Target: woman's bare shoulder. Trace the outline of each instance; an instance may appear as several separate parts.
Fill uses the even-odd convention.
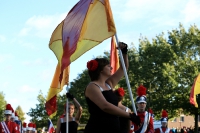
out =
[[[86,89],[95,88],[93,87],[98,87],[98,84],[94,82],[90,82],[87,86]]]
[[[87,98],[88,94],[91,94],[99,91],[101,90],[97,88],[99,88],[97,84],[94,82],[91,82],[91,84],[90,82],[86,88],[85,94]]]

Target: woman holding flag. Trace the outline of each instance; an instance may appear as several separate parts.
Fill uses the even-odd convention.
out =
[[[66,121],[67,119],[65,115],[66,113],[66,104],[65,107],[65,113],[61,116],[60,117],[57,122],[57,124],[56,133],[66,133],[66,130],[68,130],[68,133],[77,133],[78,126],[82,113],[82,108],[78,101],[76,99],[72,94],[68,93],[66,93],[67,98],[71,99],[72,101],[73,99],[74,105],[73,103],[69,103],[68,106],[68,110],[69,118],[68,116],[69,120],[68,118],[69,129],[66,129]],[[77,111],[77,112],[74,118],[75,107],[76,105]]]
[[[118,101],[117,97],[114,93],[112,88],[114,88],[122,77],[124,76],[124,72],[122,67],[120,64],[120,68],[112,75],[111,72],[112,68],[108,60],[103,58],[97,58],[93,60],[90,60],[87,64],[88,71],[91,81],[88,85],[85,90],[85,94],[87,105],[88,103],[88,108],[90,115],[88,122],[85,128],[85,133],[120,133],[120,125],[118,116],[126,118],[128,118],[132,121],[139,124],[140,122],[140,118],[133,113],[130,113],[126,112],[118,107]],[[128,67],[127,44],[120,42],[119,47],[122,51],[123,57],[125,64],[127,70]]]

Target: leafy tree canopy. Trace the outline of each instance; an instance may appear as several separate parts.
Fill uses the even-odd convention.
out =
[[[136,90],[139,85],[142,84],[147,88],[147,97],[148,99],[147,108],[151,107],[157,119],[160,119],[162,109],[168,110],[169,118],[177,117],[180,113],[189,114],[194,114],[194,108],[189,102],[190,91],[194,80],[199,73],[200,69],[200,63],[199,59],[200,55],[200,31],[196,25],[191,25],[187,32],[181,24],[180,24],[178,29],[173,30],[168,32],[167,36],[163,33],[158,35],[150,41],[146,38],[142,37],[139,40],[139,48],[135,48],[133,45],[129,46],[129,50],[128,54],[129,58],[129,64],[128,75],[132,92],[135,100],[136,98]],[[70,91],[80,103],[83,108],[83,114],[80,123],[87,123],[89,116],[87,105],[85,100],[84,91],[90,80],[87,69],[82,71],[70,84]],[[45,110],[44,106],[45,102],[45,97],[41,92],[38,96],[39,104],[36,104],[36,108],[31,108],[28,114],[32,119],[40,127],[47,126],[47,121],[48,117]],[[65,95],[58,95],[57,101],[58,105],[58,112],[56,116],[51,120],[55,124],[59,117],[63,112],[66,99]],[[122,87],[126,89],[126,94],[123,100],[123,104],[127,106],[132,109],[126,83],[125,78],[123,78],[116,87]],[[103,56],[99,56],[101,57],[110,58],[109,52],[105,52]]]
[[[4,117],[4,113],[6,104],[7,103],[5,99],[5,96],[3,92],[0,92],[0,121],[3,121]]]
[[[24,115],[25,115],[25,114],[22,109],[21,106],[18,106],[15,111],[17,112],[19,118],[22,122],[26,119]]]

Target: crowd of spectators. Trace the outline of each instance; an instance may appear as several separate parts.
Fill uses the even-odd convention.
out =
[[[187,127],[183,126],[182,128],[178,127],[177,128],[173,127],[172,128],[172,133],[194,133],[194,127],[190,126],[192,127]],[[200,133],[200,126],[198,130],[199,130],[199,133]]]

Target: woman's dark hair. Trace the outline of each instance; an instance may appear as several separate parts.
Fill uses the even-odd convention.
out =
[[[98,80],[100,73],[106,65],[110,64],[110,63],[107,59],[103,58],[95,58],[97,59],[93,59],[96,60],[98,63],[98,68],[97,66],[96,70],[92,71],[88,70],[89,75],[92,82],[93,81]]]

